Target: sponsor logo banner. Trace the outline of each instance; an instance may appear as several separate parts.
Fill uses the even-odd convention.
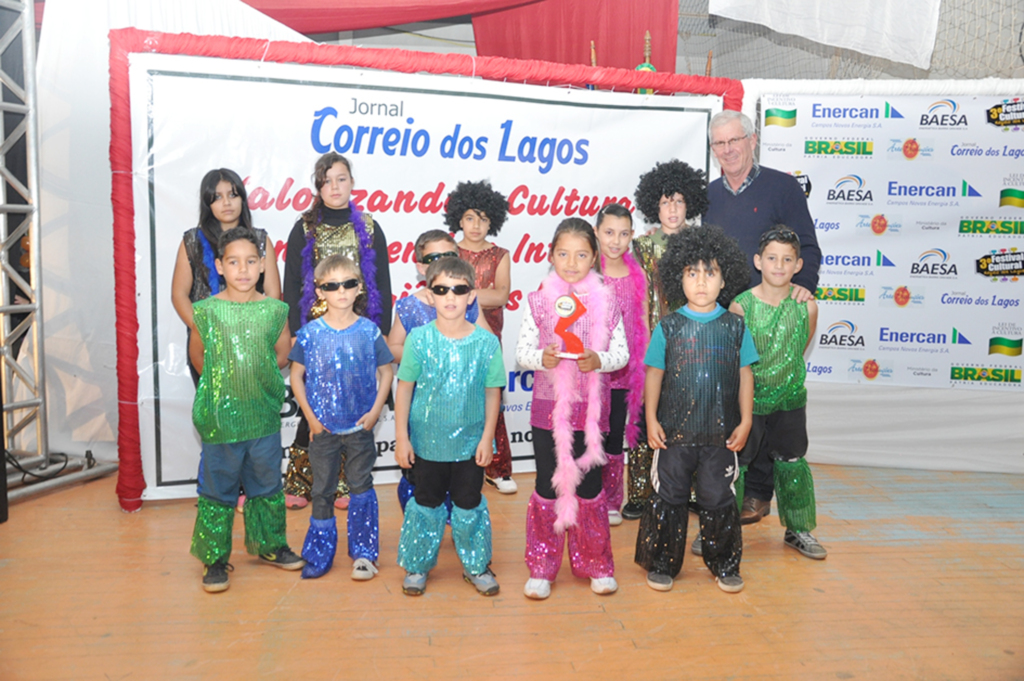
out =
[[[866,300],[866,289],[863,287],[849,286],[827,286],[823,287],[818,287],[815,292],[815,299],[820,302],[836,303],[859,304],[864,304]]]
[[[1016,97],[1011,99],[1005,99],[1000,103],[988,108],[986,112],[986,118],[987,122],[998,127],[1016,131],[1021,130],[1024,125],[1024,100],[1020,97]]]
[[[998,386],[1019,388],[1021,384],[1021,369],[1016,367],[1002,366],[970,365],[954,365],[950,366],[950,380],[954,385],[958,383],[983,383],[991,387]]]
[[[995,250],[976,260],[976,269],[977,273],[995,280],[1008,281],[1016,281],[1019,277],[1024,276],[1024,251],[1019,251],[1015,248]]]
[[[930,95],[873,96],[770,94],[761,98],[761,112],[771,111],[771,124],[762,118],[759,163],[799,178],[821,255],[814,297],[821,311],[814,342],[805,360],[812,366],[832,367],[832,371],[808,372],[807,382],[888,382],[901,385],[979,390],[1001,389],[1003,384],[967,372],[968,380],[949,380],[950,367],[1000,369],[977,364],[998,359],[1021,369],[1024,353],[1015,356],[1017,340],[1024,337],[1021,307],[1024,293],[1018,290],[1024,274],[1024,133],[1024,96]],[[845,360],[859,360],[853,371]],[[810,177],[817,186],[809,192]]]

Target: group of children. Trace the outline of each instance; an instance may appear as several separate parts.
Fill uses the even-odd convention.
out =
[[[268,563],[315,579],[331,569],[339,539],[334,514],[343,492],[348,493],[348,546],[354,580],[371,580],[378,570],[379,526],[372,471],[377,454],[372,431],[392,390],[392,362],[399,363],[394,401],[396,461],[404,471],[398,494],[404,513],[397,562],[405,571],[403,593],[422,595],[448,523],[467,580],[485,597],[500,592],[491,563],[491,528],[484,479],[506,494],[515,491],[500,401],[506,377],[499,336],[510,287],[508,251],[488,242],[506,220],[507,199],[485,182],[460,183],[448,198],[444,222],[463,237],[458,245],[447,231],[429,230],[415,241],[416,266],[425,287],[396,302],[394,324],[389,324],[390,293],[380,227],[350,204],[351,166],[338,154],[326,154],[313,175],[319,196],[289,238],[283,304],[258,291],[266,252],[251,227],[237,226],[221,232],[212,265],[224,280],[220,292],[193,303],[189,354],[199,376],[193,419],[203,441],[199,505],[191,552],[205,564],[203,586],[208,592],[227,589],[233,510],[243,488],[247,550]],[[781,225],[763,234],[755,260],[763,281],[750,291],[746,255],[719,228],[697,224],[706,204],[703,173],[674,160],[641,177],[636,206],[659,230],[635,239],[631,212],[620,204],[604,205],[593,225],[578,217],[560,222],[549,245],[551,272],[528,298],[516,346],[517,364],[535,372],[530,421],[537,474],[526,515],[527,598],[548,599],[568,542],[572,572],[600,595],[617,591],[609,527],[640,517],[635,559],[653,590],[668,591],[682,568],[689,511],[698,512],[701,530],[693,546],[725,592],[740,592],[742,466],[761,449],[774,460],[778,503],[786,544],[815,559],[827,555],[810,533],[815,524],[813,480],[803,457],[807,449],[803,353],[814,334],[815,302],[797,303],[789,296],[791,278],[801,266],[797,236]],[[280,408],[285,392],[279,369],[291,360],[291,385],[304,419],[289,464],[289,480],[301,479],[313,506],[301,557],[292,552],[284,538],[286,500],[280,476]]]

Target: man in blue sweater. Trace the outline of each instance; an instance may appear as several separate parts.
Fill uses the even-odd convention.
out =
[[[721,226],[727,234],[737,240],[748,257],[752,274],[750,286],[755,286],[761,282],[761,273],[752,265],[761,235],[776,225],[785,225],[799,236],[803,267],[792,279],[792,297],[801,303],[812,299],[817,287],[821,254],[804,192],[796,179],[785,173],[758,165],[754,160],[757,138],[752,121],[739,111],[726,110],[712,117],[709,127],[709,138],[712,150],[723,172],[722,177],[710,182],[708,188],[709,208],[703,218],[703,223]],[[745,478],[745,496],[740,517],[741,525],[758,522],[769,513],[774,489],[772,459],[762,453],[751,462]]]
[[[729,236],[737,239],[742,249],[748,256],[752,273],[751,288],[759,283],[762,275],[752,264],[761,234],[778,224],[786,225],[800,237],[803,268],[793,278],[795,300],[803,302],[812,298],[817,286],[821,254],[804,192],[796,179],[785,173],[758,165],[754,160],[757,137],[751,120],[739,111],[726,110],[712,117],[709,128],[709,138],[714,155],[724,174],[708,185],[709,206],[702,223],[721,226]]]

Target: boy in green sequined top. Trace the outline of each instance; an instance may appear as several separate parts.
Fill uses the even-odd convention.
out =
[[[743,316],[760,356],[760,361],[752,366],[755,384],[753,424],[746,453],[764,462],[771,472],[768,485],[757,484],[765,475],[755,476],[753,468],[745,475],[747,504],[757,504],[766,515],[770,506],[773,477],[781,523],[786,527],[784,543],[810,558],[820,560],[827,556],[827,552],[810,532],[816,527],[816,510],[812,475],[804,457],[807,451],[805,365],[803,356],[813,337],[817,319],[817,306],[814,299],[798,304],[791,296],[791,280],[802,267],[799,237],[791,230],[779,224],[762,235],[753,263],[762,275],[761,283],[736,297],[729,310]]]
[[[190,552],[204,563],[203,588],[210,593],[227,590],[234,510],[240,484],[248,493],[244,509],[246,549],[265,563],[289,570],[301,569],[306,563],[288,547],[281,470],[280,410],[286,395],[280,369],[287,365],[291,339],[286,326],[288,305],[257,292],[255,286],[265,266],[253,230],[239,226],[222,234],[215,263],[226,284],[222,292],[193,304],[196,332],[191,337],[189,352],[194,366],[201,374],[193,407],[193,422],[202,440],[203,453],[197,517]]]

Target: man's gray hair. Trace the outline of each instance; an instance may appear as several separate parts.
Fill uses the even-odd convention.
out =
[[[734,110],[723,110],[712,118],[709,125],[708,134],[709,143],[712,139],[712,130],[718,127],[725,125],[734,120],[739,120],[745,135],[750,136],[755,135],[755,130],[754,125],[750,118],[741,112]]]

